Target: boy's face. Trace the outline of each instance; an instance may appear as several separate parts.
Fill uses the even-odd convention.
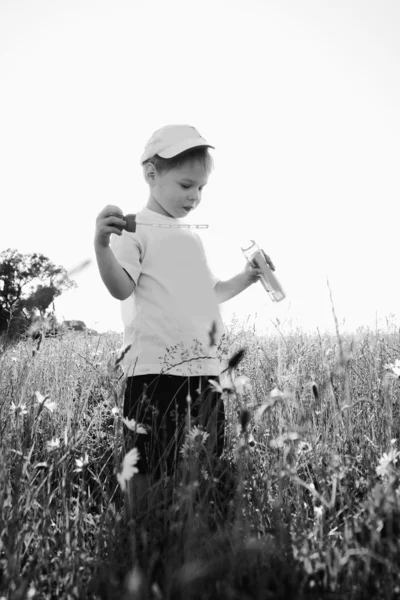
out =
[[[146,165],[145,172],[146,180],[150,187],[150,195],[146,206],[151,210],[163,215],[175,218],[183,218],[198,206],[201,200],[202,190],[208,181],[208,176],[207,172],[202,164],[197,162],[193,163],[188,163],[161,175],[156,172],[153,165],[150,163]]]

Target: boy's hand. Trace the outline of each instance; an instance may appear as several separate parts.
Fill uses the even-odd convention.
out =
[[[245,273],[248,283],[252,284],[259,281],[262,272],[260,268],[252,266],[247,260],[245,267],[243,271]],[[275,267],[272,262],[269,256],[261,249],[261,251],[266,261],[270,268],[274,271]]]
[[[108,205],[100,212],[96,219],[95,242],[95,246],[108,247],[110,243],[110,235],[113,233],[118,235],[122,235],[122,231],[126,224],[126,222],[123,218],[123,214],[120,208],[112,205]]]

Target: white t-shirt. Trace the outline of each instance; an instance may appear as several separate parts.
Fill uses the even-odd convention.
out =
[[[205,375],[219,376],[223,368],[223,353],[226,334],[213,288],[219,280],[209,269],[201,239],[192,229],[159,227],[138,224],[135,233],[123,232],[121,236],[112,235],[110,246],[119,264],[129,273],[136,285],[132,295],[121,303],[121,312],[124,325],[124,348],[131,343],[131,348],[124,358],[122,365],[125,376],[148,374],[166,374],[186,376]],[[145,207],[137,215],[138,223],[180,224],[183,220],[161,215]],[[214,321],[216,325],[215,335],[209,336]],[[210,346],[210,338],[214,337],[214,345]]]

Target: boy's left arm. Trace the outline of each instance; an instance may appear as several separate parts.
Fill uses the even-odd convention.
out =
[[[228,280],[224,281],[219,281],[214,288],[218,304],[229,300],[245,290],[251,285],[259,280],[262,272],[260,268],[254,267],[246,260],[246,264],[242,272]],[[270,258],[262,251],[267,262],[273,271],[275,268]]]

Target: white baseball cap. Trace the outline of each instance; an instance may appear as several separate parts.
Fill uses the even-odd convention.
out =
[[[163,158],[171,158],[191,148],[202,146],[215,149],[215,147],[207,143],[207,142],[192,125],[167,125],[155,131],[147,143],[143,154],[140,161],[141,166],[147,160],[155,156],[156,154]]]

